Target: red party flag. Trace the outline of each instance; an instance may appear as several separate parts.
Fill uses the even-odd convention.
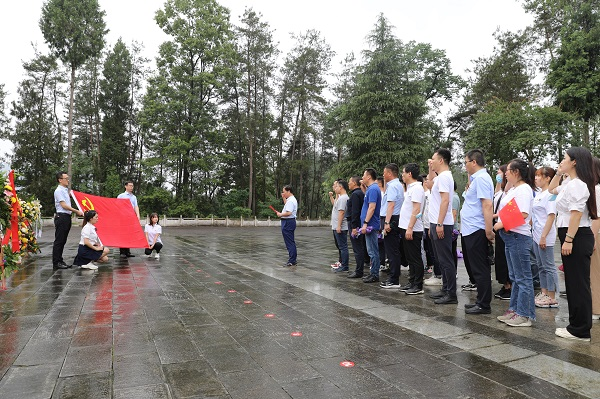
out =
[[[503,225],[504,230],[508,231],[513,229],[521,225],[525,224],[525,220],[523,217],[522,213],[514,199],[512,199],[499,211],[498,215]]]
[[[275,212],[276,214],[277,212],[277,211],[273,206],[269,205],[269,208]]]
[[[75,191],[70,191],[79,209],[84,212],[88,210],[94,210],[98,212],[99,219],[96,225],[98,235],[104,245],[109,247],[130,248],[148,248],[148,243],[139,221],[130,201],[126,199],[111,198],[96,196]]]

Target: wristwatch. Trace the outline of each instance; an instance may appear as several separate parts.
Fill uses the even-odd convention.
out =
[[[436,226],[439,227],[443,227],[443,224],[441,223],[437,223]]]

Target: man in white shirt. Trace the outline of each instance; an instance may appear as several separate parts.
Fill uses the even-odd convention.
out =
[[[282,233],[289,257],[286,266],[289,267],[297,265],[297,251],[294,236],[296,225],[296,218],[298,206],[297,202],[293,193],[291,185],[287,185],[283,187],[281,195],[284,202],[284,207],[282,212],[276,212],[277,216],[281,218],[281,227]]]
[[[452,153],[447,149],[441,148],[436,151],[428,162],[429,168],[428,178],[434,182],[431,191],[429,208],[430,232],[433,243],[435,255],[439,262],[442,274],[442,289],[437,293],[430,295],[435,304],[457,304],[456,289],[456,272],[452,252],[452,234],[454,223],[450,201],[454,192],[454,180],[449,168]]]

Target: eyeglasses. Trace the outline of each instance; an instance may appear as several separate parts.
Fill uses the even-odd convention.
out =
[[[63,180],[64,179],[69,180],[71,179],[67,177],[65,178],[66,177],[63,177],[59,178],[59,180]]]

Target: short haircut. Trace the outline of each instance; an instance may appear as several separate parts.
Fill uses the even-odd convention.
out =
[[[134,185],[134,182],[130,180],[126,181],[124,184],[124,186],[128,186],[126,185],[130,184]]]
[[[377,178],[377,174],[375,169],[371,168],[366,168],[365,171],[368,175],[370,175],[372,180],[375,181]]]
[[[451,151],[445,148],[439,148],[434,152],[437,153],[439,157],[440,156],[447,165],[450,165],[451,159]]]
[[[68,172],[60,171],[56,173],[56,178],[57,182],[61,179],[64,174],[68,174],[66,173]]]
[[[293,194],[293,190],[291,185],[285,185],[284,187],[283,185],[283,190],[287,191]]]
[[[380,183],[382,187],[385,187],[385,181],[383,177],[384,176],[378,176],[376,179],[376,181]]]
[[[338,179],[337,181],[338,185],[339,185],[346,191],[350,190],[349,189],[348,184],[345,180],[341,179]]]
[[[485,160],[484,155],[482,150],[478,149],[475,149],[468,151],[465,156],[470,161],[475,161],[477,165],[481,167],[485,166]]]
[[[354,182],[354,184],[358,187],[360,187],[361,183],[360,184],[361,178],[361,177],[355,175],[351,177],[350,180]]]
[[[394,163],[389,163],[383,168],[390,171],[394,177],[398,177],[399,173],[399,167]]]
[[[406,173],[410,174],[413,179],[418,179],[420,170],[419,166],[415,163],[409,163],[403,166],[403,168]]]

